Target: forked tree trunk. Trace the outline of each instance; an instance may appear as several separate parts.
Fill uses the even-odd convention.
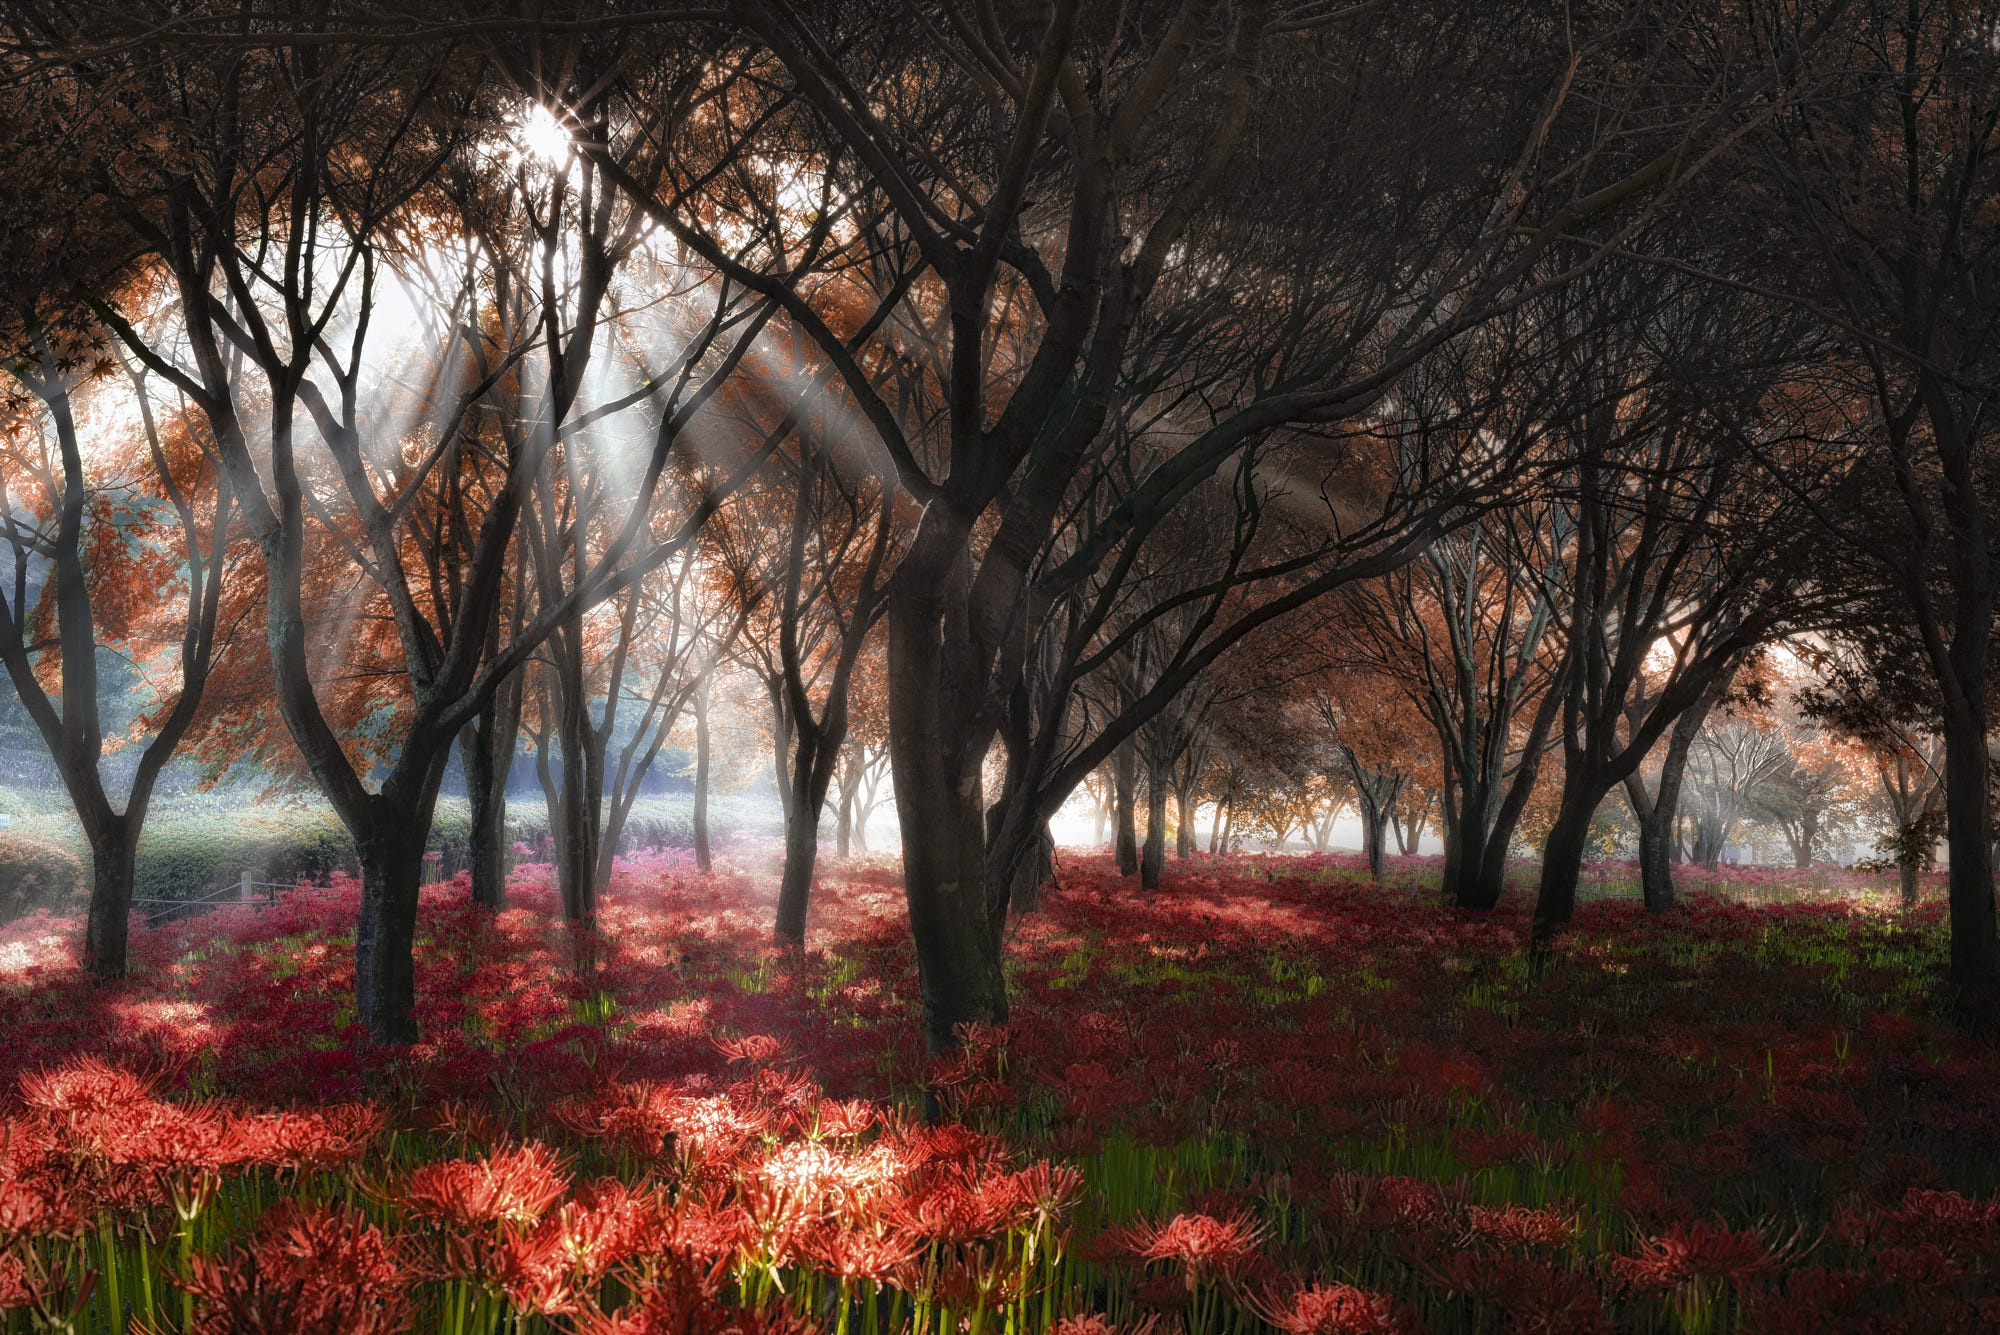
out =
[[[1636,770],[1623,780],[1627,798],[1639,827],[1640,864],[1643,902],[1649,912],[1664,913],[1673,907],[1676,897],[1671,868],[1677,859],[1678,829],[1681,813],[1679,797],[1691,748],[1713,705],[1734,675],[1733,670],[1717,673],[1714,684],[1674,721],[1668,735],[1656,794],[1647,794],[1642,776]]]
[[[1817,814],[1807,813],[1801,817],[1799,840],[1794,850],[1796,869],[1808,869],[1813,865],[1815,848],[1818,841],[1818,825]]]
[[[1455,879],[1450,888],[1453,903],[1456,908],[1485,912],[1497,907],[1503,883],[1494,870],[1504,873],[1504,853],[1495,869],[1492,856],[1492,833],[1473,823],[1460,823],[1461,835],[1454,865]]]
[[[1135,742],[1129,738],[1115,750],[1113,771],[1114,783],[1115,853],[1117,869],[1121,875],[1133,875],[1139,868],[1136,828],[1137,751]]]
[[[775,935],[779,945],[803,948],[812,879],[816,865],[817,845],[817,812],[800,803],[784,819],[784,857],[776,914]]]
[[[589,718],[580,705],[575,715],[565,706],[561,730],[562,770],[560,809],[562,832],[557,841],[559,882],[565,915],[572,922],[587,925],[594,920],[601,823],[602,757]]]
[[[1364,805],[1363,813],[1364,848],[1369,865],[1371,879],[1379,886],[1386,880],[1386,851],[1385,838],[1388,813],[1378,807]]]
[[[792,745],[791,720],[785,702],[783,677],[773,677],[767,684],[767,693],[772,711],[773,765],[774,782],[780,799],[783,819],[788,825],[791,818],[794,793],[789,764]]]

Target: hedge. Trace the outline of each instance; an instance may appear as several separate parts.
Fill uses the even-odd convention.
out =
[[[55,842],[21,834],[0,833],[0,924],[42,909],[55,913],[73,912],[82,906],[86,877],[84,865],[68,850]]]

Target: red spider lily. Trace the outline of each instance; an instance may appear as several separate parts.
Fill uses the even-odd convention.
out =
[[[450,1141],[471,1143],[482,1147],[496,1145],[505,1139],[505,1129],[487,1109],[459,1101],[448,1101],[430,1110],[425,1120],[430,1127]]]
[[[48,1236],[70,1238],[78,1237],[86,1228],[85,1212],[71,1191],[55,1181],[30,1182],[10,1177],[0,1178],[0,1247],[6,1247],[19,1239]]]
[[[913,1166],[933,1163],[970,1164],[983,1159],[997,1158],[1004,1154],[1004,1148],[993,1138],[955,1122],[932,1126],[922,1126],[910,1129],[903,1137],[904,1154]]]
[[[1604,1329],[1602,1307],[1587,1275],[1566,1271],[1532,1258],[1509,1252],[1486,1254],[1451,1252],[1441,1258],[1425,1257],[1418,1262],[1428,1281],[1444,1291],[1495,1304],[1513,1318],[1514,1328],[1552,1335],[1595,1335]]]
[[[1722,1279],[1739,1285],[1772,1273],[1777,1261],[1765,1239],[1753,1230],[1736,1231],[1698,1221],[1690,1224],[1673,1224],[1664,1235],[1643,1241],[1638,1256],[1618,1258],[1615,1264],[1619,1274],[1639,1289],[1668,1289],[1690,1278]]]
[[[21,1075],[19,1082],[20,1098],[28,1107],[69,1120],[77,1114],[116,1111],[151,1099],[149,1083],[130,1071],[109,1065],[94,1056],[85,1055],[53,1068]]]
[[[756,1234],[754,1223],[742,1203],[726,1200],[720,1187],[703,1191],[683,1190],[672,1211],[658,1220],[643,1242],[647,1250],[671,1259],[684,1268],[719,1265],[734,1259]]]
[[[560,1236],[551,1230],[539,1229],[532,1234],[510,1233],[469,1249],[470,1255],[450,1270],[454,1276],[476,1276],[499,1287],[516,1309],[543,1315],[570,1315],[579,1310],[579,1296],[573,1281],[577,1278],[564,1262]],[[455,1245],[469,1240],[451,1239]]]
[[[237,1120],[211,1104],[185,1108],[149,1100],[115,1109],[96,1110],[78,1121],[79,1136],[93,1151],[113,1163],[164,1169],[212,1170],[241,1163],[253,1154],[253,1141],[239,1132]]]
[[[784,1052],[784,1044],[779,1038],[765,1034],[753,1034],[741,1038],[728,1040],[717,1038],[713,1040],[715,1046],[729,1061],[756,1064],[770,1063],[777,1060]]]
[[[6,1252],[0,1252],[0,1311],[16,1310],[30,1306],[35,1299],[25,1265],[18,1257]]]
[[[1027,1222],[1040,1226],[1060,1217],[1082,1194],[1085,1183],[1081,1172],[1072,1166],[1040,1160],[1021,1171],[1008,1176],[995,1186],[1003,1192],[1010,1208],[1020,1211]]]
[[[800,1241],[799,1249],[801,1256],[846,1283],[864,1279],[880,1283],[900,1280],[917,1253],[909,1240],[889,1233],[879,1235],[849,1224],[827,1221],[823,1226],[812,1229]]]
[[[1163,1224],[1142,1221],[1120,1228],[1107,1229],[1099,1238],[1099,1249],[1110,1255],[1125,1255],[1140,1263],[1171,1262],[1182,1267],[1189,1288],[1212,1279],[1234,1284],[1248,1276],[1263,1260],[1259,1250],[1266,1231],[1246,1214],[1223,1220],[1206,1215],[1182,1213]]]
[[[976,1179],[953,1176],[939,1179],[903,1197],[886,1202],[883,1213],[886,1221],[903,1232],[914,1246],[936,1241],[947,1245],[961,1245],[985,1239],[1005,1231],[1016,1216],[1017,1204],[1003,1191],[985,1190]]]
[[[754,1311],[725,1305],[718,1296],[719,1285],[714,1278],[676,1270],[643,1288],[613,1316],[589,1311],[577,1320],[578,1335],[808,1335],[815,1329],[810,1321],[783,1310]]]
[[[453,1160],[417,1168],[405,1182],[397,1196],[403,1205],[421,1218],[460,1228],[475,1228],[504,1223],[520,1230],[530,1227],[568,1190],[568,1179],[555,1153],[545,1146],[533,1143],[514,1149],[501,1151],[477,1161]]]
[[[662,1206],[651,1194],[640,1194],[615,1179],[605,1179],[583,1187],[555,1213],[545,1218],[540,1226],[552,1239],[557,1259],[566,1271],[593,1283],[618,1264],[636,1254],[661,1228]]]
[[[862,1100],[844,1101],[824,1100],[817,1104],[812,1132],[818,1136],[840,1138],[856,1136],[865,1132],[875,1123],[877,1116],[874,1106]]]
[[[184,1286],[197,1299],[195,1335],[388,1335],[410,1329],[411,1315],[406,1296],[409,1278],[383,1234],[360,1215],[337,1206],[306,1210],[283,1201],[266,1213],[249,1248],[219,1260],[197,1256]]]
[[[1503,1207],[1469,1207],[1466,1212],[1467,1223],[1475,1236],[1505,1247],[1559,1247],[1569,1245],[1578,1235],[1579,1225],[1575,1216],[1548,1209],[1530,1209],[1517,1204]]]
[[[1061,1319],[1051,1328],[1050,1335],[1155,1335],[1162,1327],[1158,1314],[1150,1314],[1137,1323],[1118,1326],[1103,1314],[1091,1313],[1068,1316]]]
[[[1431,1229],[1442,1223],[1446,1214],[1444,1200],[1434,1185],[1407,1177],[1396,1176],[1369,1178],[1348,1174],[1335,1176],[1329,1191],[1329,1204],[1336,1216],[1357,1219],[1368,1227],[1415,1231]]]
[[[1786,1276],[1782,1290],[1773,1288],[1762,1294],[1751,1311],[1755,1330],[1773,1335],[1877,1335],[1891,1331],[1919,1331],[1942,1335],[2000,1330],[2000,1299],[1993,1296],[1991,1282],[1972,1281],[1933,1246],[1913,1249],[1885,1248],[1872,1256],[1867,1270],[1843,1271],[1801,1268]]]
[[[1271,1295],[1255,1306],[1259,1316],[1285,1335],[1400,1335],[1410,1327],[1397,1315],[1389,1298],[1346,1283],[1306,1287],[1287,1298]]]
[[[244,1161],[285,1169],[339,1167],[359,1160],[388,1122],[386,1113],[370,1105],[350,1104],[327,1107],[310,1113],[288,1112],[235,1119],[232,1128]]]
[[[1913,1189],[1906,1192],[1897,1210],[1883,1212],[1880,1218],[1880,1236],[1901,1245],[1934,1245],[1948,1255],[1965,1258],[1978,1257],[2000,1260],[2000,1200],[1976,1201],[1950,1191]]]

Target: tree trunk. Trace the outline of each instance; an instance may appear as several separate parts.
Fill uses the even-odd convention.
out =
[[[1376,804],[1364,804],[1363,813],[1364,848],[1368,860],[1371,879],[1378,885],[1384,884],[1386,876],[1386,842],[1387,812]]]
[[[500,688],[481,715],[461,732],[460,747],[466,779],[470,820],[469,851],[472,902],[496,913],[506,907],[507,844],[506,833],[506,794],[517,747],[520,720],[521,688],[518,676]]]
[[[92,978],[102,983],[124,977],[127,969],[127,946],[135,873],[136,840],[131,835],[131,821],[117,817],[109,828],[94,832],[91,838],[92,880],[87,912],[84,947],[84,966]]]
[[[710,781],[710,736],[708,722],[708,694],[706,683],[693,696],[696,751],[691,825],[696,867],[705,872],[711,870],[712,860],[708,819],[708,804]]]
[[[435,795],[434,783],[429,800],[413,803],[399,799],[393,786],[371,798],[373,832],[361,845],[362,897],[355,938],[355,977],[357,1016],[377,1043],[402,1045],[416,1042],[418,1036],[414,1013],[414,970],[413,949],[423,857]]]
[[[1132,876],[1139,868],[1135,814],[1137,779],[1137,744],[1129,738],[1114,751],[1114,808],[1117,869],[1121,875]]]
[[[469,856],[471,875],[471,902],[492,912],[506,908],[506,780],[483,761],[484,746],[478,738],[468,738],[461,748],[466,776],[470,823]]]
[[[971,721],[956,714],[975,697],[964,643],[968,537],[934,510],[914,540],[889,601],[886,662],[890,724],[890,752],[903,849],[904,885],[923,1001],[926,1045],[933,1054],[953,1050],[963,1023],[1004,1024],[1009,1016],[999,930],[987,903],[982,772],[985,755],[967,753]]]
[[[599,846],[598,813],[591,798],[589,774],[593,766],[593,749],[585,739],[572,735],[563,737],[562,778],[559,801],[561,832],[557,839],[559,883],[565,916],[572,922],[587,924],[594,919],[596,868]]]
[[[1168,786],[1163,775],[1158,768],[1150,766],[1147,781],[1147,830],[1140,867],[1142,889],[1153,890],[1159,889],[1164,866],[1166,843],[1166,817]]]
[[[1944,789],[1946,799],[1950,936],[1950,991],[1953,1004],[1961,1013],[1986,1015],[2000,993],[2000,937],[1996,937],[1996,919],[1989,833],[1989,763],[1983,663],[1974,671],[1961,674],[1970,678],[1966,704],[1946,720]]]
[[[1195,824],[1197,813],[1197,803],[1191,789],[1176,792],[1177,823],[1176,828],[1176,857],[1181,860],[1193,856],[1198,850],[1198,838]]]
[[[1899,886],[1901,903],[1906,908],[1914,908],[1919,901],[1920,885],[1920,872],[1918,860],[1912,856],[1906,855],[1898,860]]]
[[[1639,818],[1639,856],[1643,900],[1647,910],[1652,913],[1665,913],[1673,907],[1675,900],[1675,888],[1672,876],[1670,856],[1673,842],[1672,825],[1673,812],[1656,804],[1652,812]]]
[[[1447,862],[1455,877],[1445,886],[1455,908],[1486,913],[1497,906],[1502,882],[1486,875],[1489,846],[1480,822],[1461,820],[1458,824],[1459,833],[1456,842],[1456,856],[1447,855]],[[1504,874],[1504,856],[1499,864]]]
[[[1447,774],[1443,790],[1438,793],[1438,837],[1444,841],[1444,878],[1440,883],[1446,899],[1455,905],[1458,901],[1458,888],[1464,876],[1460,868],[1464,862],[1464,848],[1458,836],[1458,826],[1462,822],[1458,816],[1458,803],[1452,794],[1452,782]]]
[[[840,797],[838,813],[836,852],[843,859],[850,857],[852,833],[855,790],[851,782],[843,782],[840,786]]]
[[[1539,885],[1533,920],[1533,943],[1537,951],[1547,945],[1573,918],[1583,856],[1587,846],[1591,821],[1608,787],[1600,782],[1579,782],[1574,778],[1567,782],[1557,815],[1545,843]]]
[[[1022,859],[1016,869],[1010,899],[1010,912],[1017,914],[1033,913],[1040,911],[1039,896],[1040,889],[1053,875],[1054,841],[1045,822],[1041,827],[1034,849],[1028,857]]]
[[[816,867],[818,811],[805,802],[796,800],[784,825],[784,858],[777,905],[775,934],[779,945],[803,948],[812,879]]]
[[[1734,668],[1716,674],[1710,686],[1675,721],[1668,734],[1657,792],[1648,795],[1642,777],[1636,769],[1622,780],[1629,803],[1639,826],[1642,897],[1648,912],[1665,913],[1673,907],[1676,896],[1671,867],[1678,861],[1680,794],[1692,745],[1720,694],[1734,678]]]
[[[772,712],[774,782],[780,799],[784,821],[788,826],[792,816],[793,789],[788,764],[792,745],[791,722],[785,702],[783,677],[772,677],[767,686]]]

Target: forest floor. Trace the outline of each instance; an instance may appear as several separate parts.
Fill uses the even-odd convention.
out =
[[[1385,887],[1369,885],[1355,857],[1191,859],[1146,894],[1094,858],[1065,857],[1043,912],[1017,920],[1007,948],[1014,1014],[941,1066],[923,1057],[915,970],[892,863],[828,860],[802,958],[769,948],[769,870],[748,863],[701,875],[675,855],[626,866],[593,934],[566,929],[542,869],[522,869],[509,912],[484,917],[452,883],[424,891],[418,966],[420,1044],[399,1053],[370,1047],[350,1010],[352,883],[136,932],[132,980],[93,989],[76,968],[73,921],[38,917],[0,931],[0,1232],[0,1326],[167,1330],[988,1331],[1971,1331],[2000,1329],[2000,1051],[1935,1012],[1946,938],[1939,902],[1903,912],[1849,873],[1739,873],[1656,919],[1623,897],[1613,870],[1543,971],[1528,969],[1522,896],[1481,917],[1439,908],[1428,861],[1397,862]],[[927,1091],[950,1123],[922,1124]]]

